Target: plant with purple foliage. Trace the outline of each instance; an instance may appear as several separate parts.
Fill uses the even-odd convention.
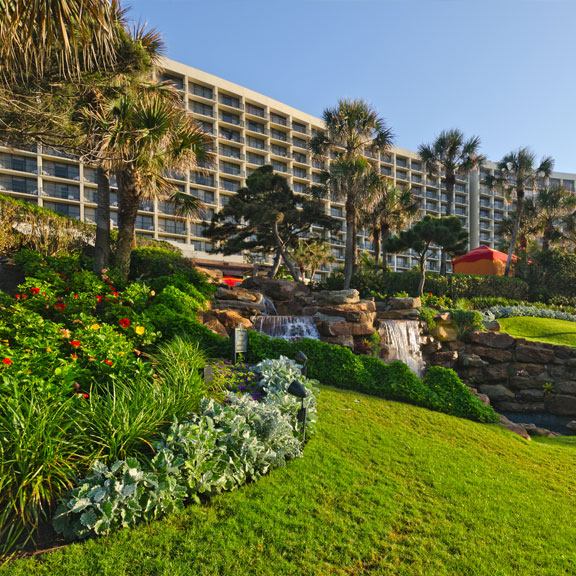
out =
[[[213,372],[213,384],[224,390],[237,393],[243,393],[250,394],[254,400],[261,400],[262,392],[258,385],[259,376],[254,369],[254,365],[242,363],[234,364],[227,360],[218,360],[211,364]]]

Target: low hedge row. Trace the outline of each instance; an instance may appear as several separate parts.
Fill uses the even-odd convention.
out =
[[[310,339],[304,339],[294,343],[272,338],[254,331],[250,331],[247,361],[254,362],[283,355],[293,359],[300,350],[308,356],[308,375],[324,384],[357,391],[389,399],[397,400],[428,408],[437,411],[482,422],[497,422],[498,416],[491,407],[483,404],[460,380],[454,371],[438,367],[431,367],[421,381],[404,363],[396,362],[388,365],[373,357],[354,355],[349,349]]]

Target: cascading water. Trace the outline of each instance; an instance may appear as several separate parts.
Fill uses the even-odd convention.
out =
[[[306,338],[319,339],[319,334],[312,317],[286,316],[260,316],[254,319],[254,326],[259,332],[275,338],[280,338],[289,341],[294,341]]]
[[[262,301],[265,307],[265,315],[273,316],[277,316],[278,314],[277,310],[273,301],[265,295],[263,294],[262,293],[263,299]]]
[[[398,360],[407,364],[410,369],[420,377],[424,369],[424,362],[420,347],[420,331],[418,321],[410,320],[380,320],[379,333],[381,338],[381,342],[385,343],[389,349],[388,361]]]

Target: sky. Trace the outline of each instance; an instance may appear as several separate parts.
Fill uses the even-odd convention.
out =
[[[393,130],[397,146],[415,151],[421,143],[430,143],[443,129],[458,128],[467,136],[480,136],[483,154],[493,161],[522,146],[530,146],[539,158],[548,154],[555,159],[555,171],[576,173],[576,0],[124,0],[123,4],[130,7],[129,18],[144,23],[163,34],[167,57],[236,83],[320,118],[324,109],[335,106],[340,98],[361,98],[370,103]]]

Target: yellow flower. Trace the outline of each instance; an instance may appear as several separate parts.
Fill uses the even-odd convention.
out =
[[[91,329],[96,331],[100,329],[100,328],[99,324],[98,324],[94,323],[96,324],[91,325]]]
[[[145,332],[145,327],[141,326],[136,326],[135,329],[136,334],[141,335],[143,335]]]
[[[46,352],[49,353],[52,351],[51,348],[46,348]]]

